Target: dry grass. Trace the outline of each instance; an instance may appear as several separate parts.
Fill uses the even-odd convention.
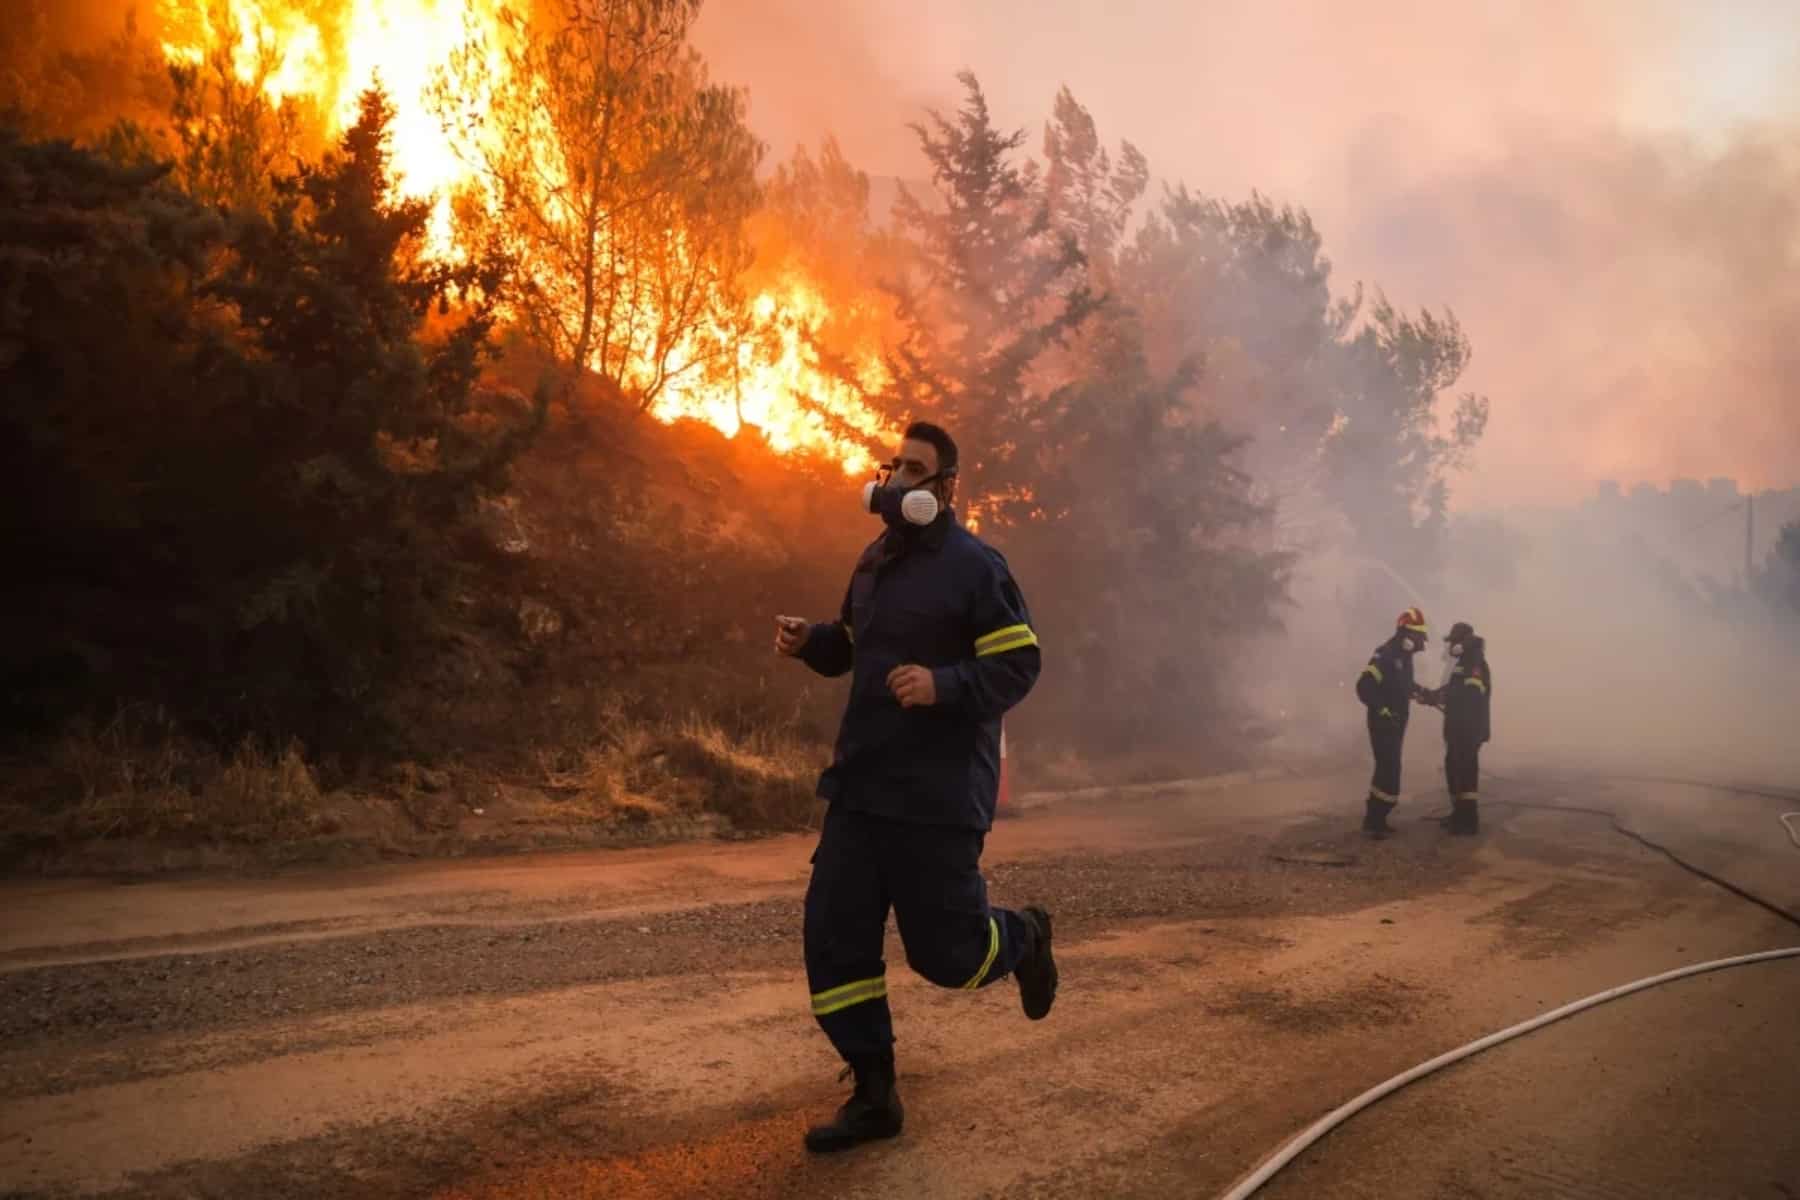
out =
[[[672,813],[712,812],[725,816],[739,829],[777,829],[803,826],[812,815],[814,786],[822,760],[822,750],[777,730],[758,730],[734,737],[716,722],[693,715],[669,727],[631,720],[615,709],[608,713],[598,740],[588,746],[537,752],[538,770],[545,790],[584,805],[596,814],[628,822],[647,822]]]
[[[702,716],[656,721],[607,704],[587,737],[535,752],[523,779],[515,769],[493,773],[469,761],[429,768],[410,761],[391,763],[353,792],[325,791],[298,743],[271,748],[248,740],[225,754],[185,735],[160,711],[133,709],[102,725],[75,725],[28,760],[6,763],[7,786],[0,793],[0,866],[37,870],[151,870],[190,865],[306,861],[326,857],[459,853],[473,847],[504,848],[701,836],[722,830],[768,831],[803,827],[815,813],[814,782],[827,752],[776,720],[742,734]]]
[[[738,738],[729,737],[717,725],[691,719],[675,732],[669,747],[670,766],[676,775],[702,788],[701,807],[723,814],[741,828],[793,828],[805,824],[813,813],[815,786],[821,762],[818,750],[787,739],[774,732],[760,731]]]
[[[162,711],[130,709],[100,728],[78,723],[53,744],[35,807],[51,827],[42,831],[64,839],[187,838],[255,842],[304,836],[315,829],[322,797],[318,781],[297,743],[272,751],[248,739],[224,757],[183,736]]]

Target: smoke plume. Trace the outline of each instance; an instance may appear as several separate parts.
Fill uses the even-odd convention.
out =
[[[1123,11],[1069,0],[1038,4],[871,3],[823,9],[786,0],[712,0],[698,35],[718,74],[751,87],[753,120],[778,154],[833,130],[853,159],[876,175],[916,173],[916,150],[903,126],[926,104],[953,105],[955,69],[974,69],[1002,121],[1037,130],[1064,82],[1108,130],[1141,146],[1159,176],[1234,199],[1255,188],[1313,211],[1344,286],[1364,279],[1403,306],[1452,307],[1476,350],[1466,385],[1495,401],[1488,439],[1453,503],[1460,508],[1580,499],[1597,481],[1729,476],[1756,488],[1800,483],[1800,413],[1791,330],[1800,304],[1800,161],[1800,9],[1766,2],[1705,9],[1668,0],[1618,0],[1579,6],[1444,6],[1408,0],[1345,20],[1327,0],[1248,8],[1147,2]]]

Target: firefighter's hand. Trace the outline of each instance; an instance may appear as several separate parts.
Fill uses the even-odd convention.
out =
[[[790,657],[798,656],[808,640],[810,633],[810,624],[801,618],[776,616],[777,629],[775,648],[778,654]]]
[[[894,669],[887,677],[887,685],[903,708],[930,706],[935,704],[937,698],[933,673],[929,669],[915,665],[906,665]]]

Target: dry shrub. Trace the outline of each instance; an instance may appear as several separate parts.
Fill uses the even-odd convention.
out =
[[[813,813],[815,785],[820,765],[817,751],[770,731],[758,731],[742,737],[729,737],[718,725],[690,718],[674,735],[669,744],[669,764],[674,772],[702,790],[702,807],[724,815],[741,828],[794,828],[805,824]]]
[[[203,787],[195,807],[201,823],[216,836],[254,842],[307,835],[319,828],[321,793],[315,773],[306,762],[298,742],[290,742],[277,753],[267,751],[248,740]]]
[[[79,721],[55,741],[36,801],[39,832],[70,840],[143,838],[258,842],[302,836],[316,828],[322,798],[317,779],[296,742],[273,752],[247,738],[228,758],[183,735],[163,709],[128,708],[102,727]]]
[[[596,742],[583,747],[537,752],[539,777],[545,790],[587,808],[595,817],[626,822],[645,822],[674,813],[718,813],[742,829],[776,829],[803,826],[812,814],[814,785],[821,762],[821,751],[772,728],[733,735],[715,722],[694,715],[672,723],[629,718],[613,705]]]

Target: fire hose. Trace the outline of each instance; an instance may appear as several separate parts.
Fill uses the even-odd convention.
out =
[[[1276,1154],[1222,1196],[1220,1200],[1245,1200],[1298,1156],[1356,1114],[1419,1079],[1490,1048],[1609,1001],[1673,981],[1719,970],[1788,958],[1800,958],[1800,945],[1708,961],[1676,969],[1610,988],[1496,1032],[1435,1057],[1381,1083],[1330,1112],[1284,1145]],[[1523,807],[1604,815],[1611,820],[1614,829],[1669,857],[1675,864],[1720,886],[1799,927],[1800,917],[1680,858],[1670,850],[1621,825],[1611,811],[1551,804],[1534,804],[1518,801],[1497,801]],[[1779,817],[1790,838],[1800,847],[1792,820],[1800,818],[1800,812],[1790,812]]]

